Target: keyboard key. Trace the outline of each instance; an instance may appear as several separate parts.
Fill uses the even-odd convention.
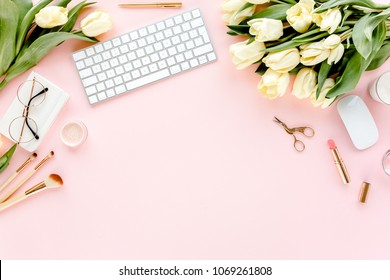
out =
[[[126,63],[124,66],[125,71],[128,72],[134,69],[133,68],[133,67],[131,63]]]
[[[140,69],[140,71],[143,77],[144,76],[146,75],[149,74],[149,70],[148,67],[144,67]]]
[[[126,88],[125,85],[121,85],[116,87],[115,86],[115,90],[116,94],[121,94],[125,92],[126,92]]]
[[[94,74],[96,74],[102,71],[101,67],[98,63],[96,66],[95,64],[92,68]]]
[[[138,59],[134,61],[133,64],[134,68],[140,68],[142,65],[141,61]]]
[[[124,44],[129,42],[130,40],[130,38],[128,34],[125,34],[120,37],[121,39]]]
[[[199,9],[194,10],[192,12],[192,16],[195,18],[200,17],[200,13]]]
[[[105,100],[107,97],[104,92],[100,92],[98,95],[99,102],[100,101]]]
[[[102,44],[99,44],[95,45],[94,49],[96,53],[99,53],[104,51],[104,49]]]
[[[168,57],[168,52],[165,50],[161,50],[163,51],[159,52],[159,55],[161,59],[164,59]]]
[[[107,41],[103,43],[104,49],[107,50],[112,48],[113,47],[111,41]]]
[[[127,90],[131,90],[138,87],[142,86],[161,79],[169,76],[170,74],[168,70],[169,69],[165,69],[157,72],[151,74],[151,75],[126,83],[126,88]]]
[[[150,72],[154,72],[158,70],[158,67],[156,63],[152,63],[154,64],[149,65],[149,68]]]
[[[176,16],[174,18],[175,24],[179,24],[183,22],[183,19],[181,15]]]
[[[199,65],[199,63],[197,59],[192,59],[190,62],[191,67],[195,67]]]
[[[80,61],[76,63],[76,68],[79,70],[83,69],[84,67],[85,69],[85,65],[83,61]]]
[[[108,97],[112,97],[115,96],[115,91],[112,89],[108,89],[106,92],[106,93]]]
[[[167,67],[168,66],[166,62],[164,61],[166,60],[162,60],[158,62],[158,67],[161,69],[163,69]]]
[[[185,32],[190,30],[191,28],[191,27],[190,23],[187,22],[183,24],[182,27],[183,31],[185,31]]]
[[[85,89],[88,96],[96,93],[97,91],[95,86],[91,86],[89,87],[88,87]]]
[[[121,66],[119,66],[115,68],[115,73],[118,75],[120,75],[124,73],[124,68]]]
[[[102,71],[103,69],[104,71],[109,69],[110,67],[110,66],[109,62],[105,61],[101,64]]]
[[[216,60],[216,55],[213,53],[209,53],[208,55],[207,53],[208,60],[211,61]]]
[[[106,73],[108,78],[111,78],[115,76],[115,71],[113,69],[109,69]]]
[[[198,59],[198,60],[200,64],[203,64],[209,61],[207,60],[206,56],[202,55],[204,56],[200,56]]]
[[[140,37],[144,37],[148,35],[147,29],[146,28],[142,28],[138,31],[140,36]]]
[[[115,47],[120,46],[122,42],[121,42],[120,38],[116,38],[112,40],[112,42]]]
[[[188,51],[184,53],[186,59],[188,60],[194,57],[192,51]]]
[[[150,64],[151,62],[150,58],[149,57],[145,57],[141,59],[142,63],[144,66]]]
[[[127,54],[125,53],[129,52],[129,49],[127,45],[121,45],[120,48],[120,52],[123,54]]]
[[[81,80],[82,79],[83,79],[92,75],[93,73],[91,69],[89,68],[87,68],[79,72]]]
[[[100,83],[96,85],[97,91],[99,91],[100,92],[105,90],[106,88],[105,84],[104,83]]]
[[[93,56],[93,59],[95,63],[98,63],[102,62],[102,57],[99,53],[98,55]]]
[[[192,18],[192,16],[190,12],[187,12],[183,14],[183,17],[185,21],[191,20]]]
[[[89,97],[89,100],[90,104],[93,104],[97,102],[98,100],[96,95],[93,95]]]
[[[159,60],[159,56],[155,53],[153,53],[150,57],[152,62],[157,62]]]
[[[94,63],[92,58],[86,58],[88,59],[84,60],[84,62],[87,67],[92,66]]]
[[[168,67],[169,66],[171,66],[175,64],[176,63],[174,58],[173,57],[169,57],[167,60]]]
[[[177,73],[181,72],[181,69],[179,65],[175,65],[169,68],[169,69],[172,75]]]
[[[201,46],[203,43],[203,39],[200,37],[199,37],[194,40],[195,46]]]
[[[132,78],[130,73],[127,73],[122,76],[124,81],[127,82],[131,80]]]
[[[182,69],[182,70],[186,70],[190,69],[190,64],[186,61],[180,64],[180,65]]]
[[[89,49],[85,49],[87,50],[85,51],[88,57],[89,56],[93,56],[95,53],[94,48],[87,48]]]
[[[98,79],[100,82],[106,80],[107,78],[106,74],[103,72],[104,73],[99,73],[98,75]]]
[[[204,46],[202,46],[193,50],[195,56],[199,56],[206,53],[211,52],[213,49],[211,45],[212,44],[208,44]]]
[[[113,57],[119,56],[121,54],[119,48],[115,48],[111,50],[111,53]]]
[[[203,20],[200,18],[198,18],[190,22],[192,28],[196,28],[203,25]]]
[[[158,22],[156,26],[158,31],[164,30],[165,29],[165,25],[164,22],[159,22],[159,24]]]
[[[114,80],[115,85],[119,85],[123,83],[123,80],[121,76],[117,76],[119,77],[115,77]]]
[[[86,53],[83,51],[79,51],[81,52],[78,52],[74,54],[73,55],[73,59],[76,61],[78,61],[82,59],[86,58]]]
[[[174,21],[170,18],[166,20],[165,19],[165,23],[167,27],[172,27],[174,25]]]
[[[197,31],[195,30],[191,30],[189,33],[190,38],[192,39],[197,37],[198,35]]]
[[[105,84],[107,88],[110,88],[114,86],[115,85],[113,80],[111,79],[110,79],[106,81]]]
[[[154,49],[157,51],[159,51],[163,49],[163,46],[161,42],[156,42],[158,43],[154,44]]]
[[[145,52],[144,49],[140,49],[136,51],[137,58],[138,56],[139,58],[145,56]]]
[[[133,31],[135,32],[130,33],[130,38],[133,40],[135,40],[139,38],[139,36],[137,32],[138,31]]]
[[[97,78],[96,76],[92,76],[90,77],[89,77],[85,79],[81,80],[83,81],[83,85],[86,87],[88,87],[98,82]]]
[[[170,56],[172,56],[178,53],[177,52],[177,51],[175,47],[172,47],[168,49],[168,52]]]
[[[132,61],[136,59],[137,57],[135,53],[136,52],[130,52],[132,53],[128,53],[127,56],[130,62],[131,61]]]
[[[188,41],[190,38],[188,34],[189,33],[183,33],[185,34],[181,34],[180,37],[183,42]]]
[[[147,45],[147,43],[145,39],[146,38],[142,38],[137,41],[139,47],[143,47]]]
[[[118,58],[120,64],[122,64],[122,65],[128,62],[128,60],[126,55],[123,55]]]
[[[163,32],[159,32],[155,34],[155,37],[157,41],[161,41],[161,40],[165,39]]]
[[[137,49],[137,45],[136,42],[130,42],[128,45],[129,49],[132,50],[132,51]]]
[[[148,26],[148,32],[151,34],[155,33],[157,30],[156,26],[155,25],[152,25]]]
[[[111,67],[115,67],[119,65],[119,62],[117,58],[114,58],[109,61],[109,62],[111,66]]]
[[[171,29],[168,29],[164,31],[164,36],[167,38],[173,36],[173,33]]]
[[[136,79],[140,77],[141,75],[138,69],[137,69],[133,71],[132,70],[131,74],[134,79]]]
[[[102,53],[102,56],[104,60],[110,60],[108,59],[112,58],[110,51],[106,51]]]

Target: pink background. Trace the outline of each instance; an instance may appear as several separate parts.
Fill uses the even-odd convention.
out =
[[[313,108],[309,100],[299,100],[289,94],[272,102],[261,96],[256,89],[260,77],[254,73],[255,67],[238,71],[232,65],[228,51],[229,45],[242,39],[226,35],[227,29],[221,20],[220,1],[186,0],[181,10],[165,9],[125,10],[115,5],[126,1],[101,1],[93,7],[106,10],[113,16],[115,28],[100,39],[108,38],[193,8],[201,9],[218,56],[217,62],[137,90],[94,107],[88,104],[71,58],[71,53],[89,44],[72,40],[56,48],[33,69],[72,95],[37,152],[42,159],[51,149],[55,151],[55,158],[28,182],[30,186],[44,179],[50,173],[60,174],[65,181],[63,189],[44,192],[0,214],[0,259],[385,259],[390,258],[390,179],[381,169],[381,157],[390,147],[390,108],[372,100],[368,94],[368,85],[379,75],[390,68],[389,62],[376,71],[365,73],[354,93],[361,96],[371,111],[379,129],[379,142],[365,151],[358,151],[353,145],[334,106],[326,110]],[[67,148],[59,139],[59,128],[66,120],[82,120],[89,129],[89,137],[84,145],[76,149]],[[274,115],[292,125],[311,125],[317,133],[313,139],[300,138],[306,143],[306,151],[298,154],[292,147],[292,138],[272,121]],[[334,138],[353,180],[349,185],[342,185],[326,143],[329,138]],[[27,78],[28,72],[13,81],[1,92],[0,115],[4,113],[14,97],[18,84]],[[10,166],[0,177],[1,182],[30,154],[19,148]],[[365,206],[357,201],[362,180],[370,182],[372,186]],[[11,144],[7,143],[1,149],[1,154]]]

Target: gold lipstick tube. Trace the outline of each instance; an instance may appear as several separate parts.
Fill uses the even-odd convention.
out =
[[[341,178],[344,184],[348,184],[350,181],[350,177],[345,165],[337,149],[337,147],[333,148],[335,149],[331,149],[332,155],[334,159],[335,164],[337,168]]]

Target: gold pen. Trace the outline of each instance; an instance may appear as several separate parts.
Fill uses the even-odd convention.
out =
[[[119,7],[130,8],[179,8],[183,5],[182,4],[181,2],[158,2],[156,3],[133,3],[123,4],[119,4],[118,3]]]

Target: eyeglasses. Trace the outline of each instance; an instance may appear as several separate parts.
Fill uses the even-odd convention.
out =
[[[17,97],[19,101],[24,107],[22,116],[13,119],[9,126],[9,133],[12,139],[18,144],[30,142],[34,139],[39,140],[38,130],[38,126],[35,120],[28,115],[32,115],[36,109],[36,107],[40,105],[44,102],[48,88],[45,87],[39,82],[34,78],[32,80],[28,80],[22,83],[18,88],[17,93]]]

